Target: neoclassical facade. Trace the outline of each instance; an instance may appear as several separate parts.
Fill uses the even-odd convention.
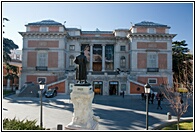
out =
[[[104,95],[119,95],[123,90],[127,95],[132,94],[141,94],[144,90],[143,85],[147,83],[154,87],[158,87],[162,84],[168,84],[172,85],[172,40],[176,34],[170,34],[169,31],[170,27],[166,25],[145,21],[143,21],[134,25],[129,29],[117,29],[113,31],[101,31],[97,29],[94,31],[83,31],[77,28],[70,28],[66,27],[60,23],[52,20],[44,20],[39,22],[27,23],[25,32],[19,32],[23,38],[23,50],[21,83],[30,82],[38,83],[40,79],[44,79],[47,85],[58,86],[60,93],[65,93],[69,94],[75,82],[75,67],[74,60],[83,50],[88,61],[87,66],[88,76],[88,82],[92,84],[95,94]]]

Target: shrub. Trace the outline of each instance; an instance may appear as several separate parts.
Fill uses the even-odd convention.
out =
[[[36,124],[37,121],[35,120],[31,121],[27,120],[20,120],[22,121],[15,119],[17,118],[11,119],[6,118],[4,119],[3,120],[3,129],[6,130],[45,130],[45,128],[42,128],[37,125]]]

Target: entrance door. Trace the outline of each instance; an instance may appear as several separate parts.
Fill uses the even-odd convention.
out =
[[[101,95],[102,95],[103,82],[101,81],[94,81],[93,86],[94,94]]]
[[[109,95],[118,95],[118,82],[116,81],[110,81],[109,84]]]

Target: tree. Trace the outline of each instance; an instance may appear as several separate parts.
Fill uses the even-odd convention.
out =
[[[176,115],[177,117],[177,130],[179,130],[179,125],[180,117],[186,112],[189,105],[189,100],[191,97],[192,92],[192,88],[189,83],[192,83],[193,79],[192,63],[190,60],[194,59],[193,58],[191,54],[188,54],[189,50],[187,47],[186,41],[182,40],[184,41],[176,41],[171,44],[173,44],[172,48],[173,56],[173,73],[174,71],[173,80],[173,85],[172,87],[168,86],[168,84],[163,78],[163,89],[161,89],[161,90],[165,97],[169,102],[172,109]],[[185,93],[179,91],[186,91]]]
[[[3,61],[6,66],[7,74],[5,77],[8,81],[8,83],[9,85],[9,80],[13,80],[14,82],[14,77],[18,77],[17,74],[17,67],[9,64],[9,63],[11,60],[11,58],[9,54],[11,54],[11,50],[18,49],[18,45],[17,45],[11,40],[7,38],[4,38],[3,36]],[[3,22],[5,21],[9,21],[9,19],[5,18],[3,18]],[[13,73],[9,73],[9,70],[12,70]],[[7,84],[8,89],[9,87]],[[5,27],[5,25],[2,26]]]
[[[177,130],[179,130],[179,127],[180,117],[186,112],[189,105],[188,103],[189,97],[190,95],[187,93],[181,93],[177,91],[176,92],[177,88],[170,88],[165,82],[165,84],[161,90],[164,95],[165,98],[169,101],[171,109],[172,109],[177,117]]]
[[[193,80],[192,73],[192,64],[190,60],[194,59],[192,58],[194,57],[190,54],[189,53],[189,49],[187,48],[188,44],[187,45],[185,40],[181,41],[176,41],[171,44],[173,44],[172,46],[173,56],[172,54],[173,58],[173,68],[174,76],[173,74],[174,79],[177,80],[178,83],[185,82],[185,81],[188,82],[185,84],[190,83],[192,83],[192,78]],[[177,81],[175,81],[173,81],[175,82]],[[185,71],[187,72],[184,72]]]
[[[7,63],[7,62],[11,61],[11,59],[9,55],[10,53],[11,55],[11,50],[18,49],[18,45],[17,45],[11,40],[7,38],[4,38],[3,36],[3,62]],[[3,18],[3,23],[5,21],[9,21],[9,19],[5,18]],[[4,23],[3,26],[4,27],[5,27]]]

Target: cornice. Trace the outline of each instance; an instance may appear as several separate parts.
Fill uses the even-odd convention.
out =
[[[22,37],[40,37],[38,38],[43,37],[66,37],[67,35],[67,33],[63,32],[19,32],[19,35],[20,33]]]
[[[145,33],[147,34],[143,33],[145,34],[137,33],[131,33],[126,36],[129,38],[134,38],[132,39],[137,38],[171,38],[171,39],[175,37],[177,34],[151,34]]]

